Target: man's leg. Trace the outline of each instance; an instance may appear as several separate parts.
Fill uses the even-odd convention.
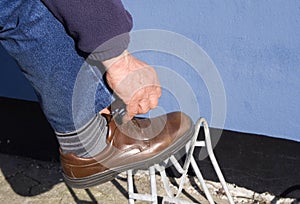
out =
[[[119,172],[131,169],[146,168],[164,160],[184,147],[193,135],[193,125],[191,119],[186,115],[179,112],[171,113],[151,119],[143,119],[133,118],[131,122],[123,123],[109,116],[103,117],[96,113],[109,105],[111,97],[103,84],[99,79],[101,75],[95,67],[86,64],[82,58],[78,56],[74,48],[73,41],[68,37],[63,28],[43,5],[37,0],[0,0],[0,41],[7,50],[20,64],[25,75],[33,85],[39,98],[43,111],[57,134],[58,140],[62,149],[61,160],[66,182],[73,187],[86,188],[114,179]],[[82,157],[94,156],[90,158],[82,158]],[[70,152],[75,154],[66,154]]]
[[[10,55],[16,59],[26,77],[31,83],[38,97],[42,108],[46,116],[56,133],[63,152],[72,152],[79,156],[85,157],[92,156],[101,151],[106,144],[105,140],[106,136],[106,122],[104,118],[96,113],[110,104],[111,100],[111,96],[101,80],[101,75],[96,67],[87,64],[81,56],[76,52],[73,40],[67,35],[63,27],[52,15],[39,0],[0,0],[0,42]],[[95,96],[100,99],[95,102]]]

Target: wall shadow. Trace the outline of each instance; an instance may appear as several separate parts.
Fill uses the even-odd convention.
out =
[[[63,181],[62,178],[59,162],[58,145],[53,131],[50,125],[47,121],[40,108],[38,103],[26,101],[4,98],[0,98],[0,127],[1,131],[0,136],[0,168],[6,180],[14,191],[16,193],[23,196],[33,196],[47,191],[58,183]],[[10,155],[9,159],[6,155]]]
[[[32,102],[0,97],[0,126],[1,130],[0,139],[0,152],[4,155],[14,155],[36,159],[37,160],[28,166],[33,165],[31,171],[33,172],[29,178],[23,175],[21,169],[23,168],[18,159],[14,161],[7,161],[0,156],[0,167],[6,179],[10,184],[13,190],[20,195],[30,196],[38,194],[46,191],[59,182],[62,182],[62,177],[60,173],[58,146],[54,133],[42,112],[37,102]],[[269,192],[277,196],[296,198],[300,198],[300,176],[299,172],[300,166],[300,143],[294,141],[275,138],[259,135],[249,134],[224,130],[220,139],[214,150],[220,166],[227,182],[253,190],[260,193],[265,192]],[[200,149],[195,148],[194,156],[205,179],[217,181],[216,175],[208,158],[203,160],[199,159],[199,153]],[[35,183],[35,175],[42,174],[43,170],[55,167],[57,174],[53,175],[55,179],[49,182],[46,177],[41,180],[39,184]],[[26,181],[30,188],[20,189],[20,180]],[[221,131],[216,129],[211,129],[211,136],[214,137]],[[167,173],[171,176],[176,176],[174,169],[169,168]],[[43,161],[50,161],[51,166],[43,167]],[[41,190],[33,190],[36,186],[42,186]],[[35,165],[40,165],[40,168],[34,168]],[[203,132],[198,136],[203,138]],[[189,174],[194,175],[191,170]]]

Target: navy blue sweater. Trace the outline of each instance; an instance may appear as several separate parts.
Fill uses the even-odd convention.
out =
[[[82,52],[90,54],[90,53],[94,52],[92,56],[98,60],[102,61],[119,55],[127,48],[129,41],[129,32],[132,28],[132,19],[130,14],[125,9],[120,0],[42,0],[42,1],[54,15],[65,27],[68,33],[72,36],[75,41],[76,45]],[[119,35],[123,34],[115,40],[109,40]]]

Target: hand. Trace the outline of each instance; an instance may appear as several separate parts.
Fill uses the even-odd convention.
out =
[[[107,73],[106,77],[108,84],[112,89],[123,101],[126,105],[127,113],[130,118],[138,114],[142,114],[147,113],[150,109],[155,108],[158,104],[158,100],[161,95],[161,90],[157,74],[155,70],[151,67],[133,56],[126,51],[119,56],[103,62],[107,69]]]

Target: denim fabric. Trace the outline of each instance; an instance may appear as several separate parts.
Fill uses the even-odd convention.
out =
[[[39,0],[0,0],[0,42],[10,55],[16,59],[20,66],[23,73],[33,86],[45,115],[55,131],[61,133],[66,133],[73,132],[90,121],[95,116],[96,112],[109,105],[111,101],[111,95],[103,83],[101,74],[96,66],[87,64],[82,57],[78,55],[75,49],[74,42],[67,34],[63,27]],[[76,84],[76,92],[74,95],[74,88]]]

